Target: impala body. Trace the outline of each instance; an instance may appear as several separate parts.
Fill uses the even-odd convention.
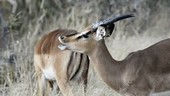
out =
[[[52,86],[53,81],[56,81],[58,85],[59,89],[60,89],[64,96],[74,96],[71,90],[69,83],[70,80],[76,81],[80,83],[84,83],[86,88],[87,82],[88,71],[89,65],[89,60],[87,56],[87,55],[75,52],[69,51],[70,50],[62,51],[56,47],[60,44],[57,38],[60,36],[65,35],[70,35],[70,36],[76,33],[78,33],[74,30],[68,30],[60,29],[49,33],[39,40],[35,48],[34,57],[34,62],[36,74],[38,78],[38,92],[40,96],[49,96],[47,89],[49,90],[49,87],[54,87],[56,86]]]
[[[104,82],[114,90],[118,92],[123,96],[148,96],[152,93],[154,93],[166,91],[170,90],[170,39],[163,40],[145,49],[130,53],[124,60],[120,61],[113,59],[108,50],[105,44],[104,38],[106,35],[108,31],[106,31],[105,26],[99,26],[98,25],[97,30],[86,30],[83,32],[75,34],[71,36],[65,35],[66,36],[61,36],[60,35],[59,40],[62,44],[61,43],[58,47],[63,50],[70,50],[87,54],[89,57],[92,65]]]

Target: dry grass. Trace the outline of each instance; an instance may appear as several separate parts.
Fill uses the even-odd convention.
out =
[[[41,36],[54,29],[61,28],[68,28],[75,29],[80,31],[93,22],[101,18],[109,17],[114,14],[118,14],[129,13],[133,12],[133,7],[137,7],[135,12],[136,18],[123,21],[116,23],[116,30],[114,30],[114,34],[110,38],[106,38],[108,48],[112,55],[116,60],[120,60],[126,57],[130,52],[134,51],[141,50],[163,39],[170,37],[170,23],[169,14],[170,10],[164,5],[159,5],[160,1],[157,1],[157,6],[159,6],[155,12],[147,7],[145,0],[134,0],[134,2],[128,3],[122,0],[118,1],[107,0],[107,2],[100,0],[93,2],[87,0],[81,1],[75,1],[76,3],[71,2],[63,3],[67,5],[59,6],[62,2],[54,1],[60,10],[56,10],[60,12],[55,13],[54,9],[47,9],[48,3],[44,8],[42,0],[41,0],[37,3],[33,1],[24,7],[25,6],[19,6],[20,10],[16,12],[22,18],[18,20],[21,22],[20,28],[18,29],[10,29],[10,38],[12,38],[10,42],[10,48],[0,53],[2,57],[0,67],[0,96],[36,96],[37,89],[34,71],[33,62],[33,50],[35,43]],[[95,73],[92,68],[89,75],[89,80],[87,93],[84,93],[88,96],[120,96],[108,87]],[[6,63],[6,59],[2,59],[7,58],[11,55],[12,52],[18,58],[14,60],[15,63],[10,64]],[[83,96],[83,92],[81,86],[78,89],[75,84],[73,88],[75,92],[76,96]],[[23,9],[28,7],[30,18],[26,13]],[[50,96],[56,96],[55,90]],[[18,0],[18,4],[22,5],[21,0]],[[32,9],[35,8],[40,7],[41,4],[41,8],[36,10]],[[146,10],[151,11],[148,16]],[[13,21],[10,21],[15,24],[20,24]],[[27,16],[24,20],[22,16]],[[64,9],[65,6],[68,6],[68,8]],[[18,25],[10,25],[15,27]],[[163,96],[170,96],[168,95],[160,95]],[[20,11],[23,14],[19,14]],[[33,14],[35,10],[35,14]],[[15,14],[13,18],[16,16]],[[145,6],[145,8],[142,7]],[[116,9],[119,8],[119,10]]]

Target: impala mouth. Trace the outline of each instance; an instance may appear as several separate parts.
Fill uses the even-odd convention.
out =
[[[59,46],[58,44],[58,48],[61,50],[66,50],[67,48],[67,46],[63,44],[60,44]]]

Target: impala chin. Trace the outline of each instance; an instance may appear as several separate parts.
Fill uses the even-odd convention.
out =
[[[58,44],[58,48],[61,50],[71,50],[81,53],[85,53],[85,51],[84,50],[80,50],[76,48],[70,47],[64,44],[60,44],[59,46]]]
[[[59,35],[58,40],[63,44],[58,45],[58,48],[61,50],[66,50],[67,48],[68,47],[64,44],[62,43],[64,43],[60,36]]]

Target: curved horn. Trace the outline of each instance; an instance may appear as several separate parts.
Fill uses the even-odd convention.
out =
[[[126,19],[127,18],[134,17],[134,15],[132,14],[126,14],[128,15],[124,15],[116,17],[114,16],[110,18],[106,19],[103,20],[92,24],[93,29],[92,27],[93,31],[94,30],[99,26],[104,25],[102,26],[107,25],[108,25],[108,24],[116,22],[120,20]]]

